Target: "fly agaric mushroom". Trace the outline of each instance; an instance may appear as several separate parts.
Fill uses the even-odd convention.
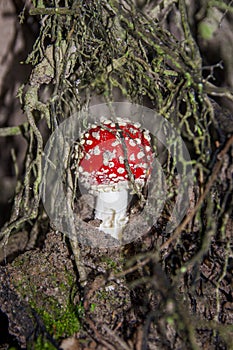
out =
[[[119,240],[122,232],[128,220],[127,214],[128,190],[133,188],[133,192],[140,193],[147,181],[152,169],[153,154],[148,130],[142,130],[139,123],[134,123],[117,118],[117,123],[107,119],[98,125],[93,124],[88,131],[85,131],[81,137],[72,157],[76,160],[74,164],[76,174],[81,183],[88,189],[97,196],[95,211],[95,218],[102,221],[99,229]]]

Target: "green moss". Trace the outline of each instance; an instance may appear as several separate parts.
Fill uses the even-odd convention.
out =
[[[68,305],[64,311],[56,310],[55,314],[50,313],[45,310],[41,313],[41,316],[45,325],[46,329],[48,332],[53,334],[55,339],[58,339],[62,337],[67,337],[72,335],[77,332],[80,328],[80,320],[79,322],[80,313],[79,306],[76,306]]]
[[[23,299],[27,299],[27,301],[31,307],[37,314],[39,316],[46,331],[54,340],[59,342],[61,338],[71,336],[81,328],[80,320],[84,315],[84,309],[82,304],[74,305],[72,301],[77,292],[75,282],[75,276],[69,271],[65,269],[63,274],[58,274],[52,270],[48,272],[48,268],[44,273],[43,264],[43,259],[41,259],[41,271],[40,269],[41,278],[45,277],[47,281],[45,288],[41,288],[40,280],[35,273],[29,274],[23,273],[22,267],[29,264],[28,263],[27,255],[23,257],[25,258],[14,262],[14,265],[21,266],[21,272],[20,277],[14,280],[15,287],[16,289]],[[43,334],[39,334],[38,339],[31,349],[55,349],[44,337],[44,329]]]
[[[118,263],[109,257],[107,256],[103,256],[101,259],[102,262],[106,264],[107,269],[109,269],[113,271],[115,273],[119,272],[120,270],[121,272],[121,268]]]
[[[105,262],[108,268],[116,268],[117,264],[114,260],[108,257],[102,257],[102,262]]]
[[[81,326],[80,322],[80,318],[84,316],[83,306],[80,304],[76,306],[70,304],[64,309],[60,308],[62,307],[57,307],[53,312],[49,312],[43,309],[35,309],[40,316],[42,320],[47,333],[51,335],[55,341],[60,342],[61,338],[65,338],[71,336],[77,332],[78,332]],[[32,347],[33,350],[52,350],[57,349],[51,343],[44,335],[40,334],[36,340]],[[54,304],[53,300],[50,304]]]
[[[105,288],[101,288],[97,293],[97,299],[102,300],[103,300],[109,303],[109,305],[113,305],[118,302],[118,296],[110,290],[106,290]]]
[[[213,36],[215,29],[212,25],[203,21],[203,22],[200,23],[198,27],[198,31],[201,37],[206,40],[211,40]]]
[[[92,303],[90,309],[91,312],[94,312],[96,307],[96,304],[94,303]]]
[[[38,314],[41,318],[48,333],[53,335],[54,339],[58,340],[62,337],[68,337],[72,335],[78,331],[81,327],[80,320],[84,315],[84,309],[82,304],[75,305],[68,301],[66,306],[62,306],[54,297],[49,297],[46,301],[47,308],[43,307],[39,307],[33,299],[29,302],[31,306]]]
[[[33,347],[33,350],[55,350],[56,348],[46,339],[42,336],[40,335],[37,339]]]

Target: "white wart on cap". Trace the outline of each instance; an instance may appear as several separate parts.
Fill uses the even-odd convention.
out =
[[[140,124],[127,121],[118,118],[116,123],[108,119],[98,125],[93,125],[82,135],[78,147],[74,149],[73,157],[75,161],[75,166],[79,181],[87,188],[97,196],[95,211],[95,217],[103,221],[99,228],[118,240],[128,220],[126,212],[128,196],[127,190],[131,188],[139,190],[146,184],[152,169],[153,155],[150,139],[149,131],[140,128]]]
[[[153,159],[153,155],[150,143],[150,136],[148,130],[140,130],[140,124],[136,123],[121,121],[117,123],[108,120],[98,125],[92,125],[90,129],[82,135],[80,142],[80,152],[81,156],[78,161],[77,168],[79,179],[86,187],[95,191],[100,191],[117,190],[123,187],[129,188],[129,181],[133,178],[135,183],[140,186],[144,185],[151,171],[151,167]],[[127,159],[124,158],[127,154]]]

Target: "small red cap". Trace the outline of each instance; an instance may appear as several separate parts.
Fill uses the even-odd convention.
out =
[[[148,178],[151,171],[153,159],[153,154],[150,139],[149,131],[140,129],[140,124],[126,121],[118,119],[117,123],[107,120],[99,125],[94,125],[82,135],[79,145],[79,149],[78,172],[80,181],[87,187],[99,191],[116,190],[125,187],[129,188],[128,183],[133,177],[136,184],[143,186]]]

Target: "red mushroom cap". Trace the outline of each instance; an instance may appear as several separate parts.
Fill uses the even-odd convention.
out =
[[[150,138],[149,131],[140,129],[140,124],[126,121],[118,119],[117,123],[107,120],[99,125],[92,125],[90,129],[82,135],[79,145],[78,170],[79,179],[86,187],[96,191],[118,190],[119,188],[128,187],[128,182],[133,178],[136,184],[142,186],[144,185],[151,171],[153,157],[152,148],[150,142]],[[127,154],[127,165],[125,160]],[[129,167],[131,173],[129,175]]]

